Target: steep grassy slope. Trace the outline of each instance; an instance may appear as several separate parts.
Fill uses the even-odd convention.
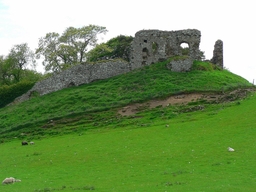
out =
[[[115,121],[108,123],[106,119],[106,124],[83,132],[75,132],[66,135],[35,140],[35,145],[21,147],[19,138],[10,142],[0,144],[1,155],[0,160],[0,177],[12,176],[19,178],[22,182],[0,187],[0,192],[64,191],[83,191],[90,190],[110,192],[115,191],[210,191],[228,192],[255,191],[256,185],[255,143],[256,129],[255,109],[256,103],[256,95],[252,95],[246,99],[223,104],[205,104],[204,110],[200,111],[173,114],[172,107],[162,108],[157,108],[153,110],[147,110],[139,114],[140,118],[127,118],[120,124]],[[227,152],[229,146],[234,148],[236,152]],[[83,124],[72,127],[77,129],[82,128]]]
[[[206,71],[195,70],[185,73],[177,73],[167,70],[165,66],[167,62],[162,62],[123,75],[85,85],[78,87],[74,87],[46,95],[42,97],[33,98],[29,101],[20,104],[7,107],[0,109],[0,137],[2,141],[15,137],[32,139],[36,136],[41,136],[45,134],[59,134],[65,132],[65,126],[79,122],[79,124],[86,124],[85,129],[97,126],[95,123],[105,121],[105,119],[120,119],[116,114],[116,108],[135,102],[140,102],[156,98],[163,98],[175,94],[193,92],[221,92],[241,87],[248,87],[252,86],[249,82],[242,78],[225,70],[221,71],[217,70],[213,71],[209,63],[199,62],[194,63],[199,69],[208,67]],[[75,129],[70,127],[69,131]]]

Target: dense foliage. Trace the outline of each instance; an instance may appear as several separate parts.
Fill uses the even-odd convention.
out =
[[[0,108],[5,106],[10,103],[16,98],[27,92],[27,91],[33,87],[34,83],[35,82],[27,81],[21,81],[21,82],[11,85],[10,86],[6,85],[0,87]]]
[[[40,74],[33,70],[30,70],[26,67],[29,66],[30,68],[34,68],[36,64],[34,57],[34,53],[30,49],[26,43],[22,44],[21,44],[13,46],[9,53],[6,57],[2,56],[0,56],[0,86],[3,85],[10,85],[16,83],[17,83],[25,79],[33,78],[34,79],[39,76],[39,75]],[[33,73],[35,77],[33,77],[32,78]],[[28,75],[29,73],[29,76],[25,76]],[[30,71],[30,73],[27,72]]]
[[[67,68],[86,61],[86,52],[89,46],[94,47],[97,42],[97,35],[108,32],[105,27],[93,25],[90,25],[79,28],[70,27],[65,30],[62,35],[54,32],[50,33],[47,33],[45,37],[40,38],[37,51],[36,52],[37,58],[43,57],[43,65],[45,66],[45,70],[49,72],[59,72]]]
[[[129,61],[130,49],[131,42],[133,41],[133,37],[129,36],[120,35],[116,37],[111,39],[105,43],[100,44],[95,47],[95,48],[88,52],[88,61],[91,62],[95,62],[101,60],[106,60],[110,59],[121,58],[127,61]]]

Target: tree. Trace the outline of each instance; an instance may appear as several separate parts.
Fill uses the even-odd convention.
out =
[[[9,85],[18,81],[15,79],[14,72],[15,74],[17,70],[15,68],[15,63],[13,59],[14,58],[8,57],[0,56],[0,85]]]
[[[40,59],[41,54],[44,58],[44,60],[42,64],[45,66],[45,70],[48,71],[58,71],[61,67],[61,61],[58,55],[59,53],[59,44],[60,46],[59,38],[59,34],[57,33],[51,32],[53,33],[47,33],[45,37],[39,39],[38,47],[36,51],[36,55],[37,59]]]
[[[34,54],[30,49],[26,43],[22,44],[21,44],[13,46],[9,53],[6,57],[4,56],[0,56],[0,85],[9,85],[17,83],[23,80],[30,81],[34,82],[42,78],[42,74],[38,73],[35,71],[27,68],[27,66],[35,67],[36,62],[35,64]]]
[[[22,70],[22,79],[21,79],[22,81],[31,82],[36,82],[44,78],[44,75],[43,74],[38,72],[34,70],[28,69],[24,69],[26,70]]]
[[[75,61],[80,63],[86,60],[85,55],[85,53],[87,50],[88,45],[93,47],[96,45],[97,41],[97,35],[102,33],[106,33],[107,31],[105,27],[98,26],[94,25],[91,25],[80,28],[78,28],[70,27],[65,30],[60,39],[61,42],[66,44],[72,47],[77,54],[77,59],[79,60]]]
[[[4,56],[0,56],[0,85],[9,85],[10,83],[10,79],[11,73],[10,69],[9,62],[7,62],[7,60]]]
[[[20,81],[21,75],[22,70],[24,70],[28,65],[32,65],[30,66],[35,67],[36,62],[35,61],[34,54],[30,49],[26,43],[23,44],[15,45],[11,50],[8,56],[7,57],[7,62],[9,66],[12,70],[12,74],[14,78],[15,81],[18,82]]]
[[[113,53],[112,51],[113,57],[120,58],[121,58],[128,61],[130,60],[130,47],[132,40],[133,42],[133,38],[132,36],[128,36],[120,35],[116,37],[111,39],[106,43],[109,47],[113,49]]]
[[[132,40],[133,42],[133,37],[129,36],[120,35],[116,37],[111,39],[107,42],[96,46],[95,48],[88,52],[88,60],[91,62],[93,62],[101,60],[112,59],[117,58],[121,58],[127,61],[129,61],[130,47]]]
[[[42,55],[44,56],[44,60],[43,65],[45,66],[45,70],[48,71],[58,72],[69,67],[86,61],[86,52],[89,46],[95,47],[98,39],[97,38],[98,35],[103,33],[104,35],[107,31],[105,27],[103,27],[94,25],[90,25],[79,28],[70,27],[65,30],[61,36],[57,33],[48,33],[44,38],[40,38],[39,42],[39,46],[36,52],[38,58]]]
[[[100,60],[104,60],[108,59],[112,55],[113,49],[111,49],[106,43],[102,43],[98,45],[97,44],[95,48],[89,51],[87,55],[88,59],[88,61],[93,62]]]

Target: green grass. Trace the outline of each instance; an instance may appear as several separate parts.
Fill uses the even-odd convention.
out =
[[[67,89],[43,96],[34,98],[29,101],[0,109],[0,137],[2,142],[0,146],[0,178],[13,177],[23,180],[17,184],[0,186],[0,192],[85,191],[91,190],[100,191],[153,191],[218,191],[223,192],[228,191],[255,191],[256,185],[255,142],[256,124],[255,115],[256,95],[251,93],[246,99],[226,103],[214,104],[203,101],[194,101],[188,105],[161,107],[150,109],[145,108],[135,115],[123,117],[116,113],[119,108],[129,103],[146,101],[155,98],[164,98],[170,95],[189,92],[221,92],[243,87],[253,87],[246,80],[227,71],[193,71],[186,73],[174,73],[166,70],[163,62],[137,71],[109,79],[95,82],[91,84]],[[21,146],[22,139],[36,142],[35,145]],[[190,110],[199,105],[203,105],[203,110]],[[233,147],[236,152],[228,152],[226,147]]]
[[[90,130],[80,133],[68,134],[63,136],[46,138],[39,140],[35,140],[35,145],[21,146],[19,139],[14,140],[0,145],[1,151],[0,165],[1,177],[10,176],[20,178],[22,182],[7,186],[1,186],[1,191],[48,191],[77,191],[91,188],[97,191],[225,191],[254,191],[256,186],[256,176],[255,151],[256,147],[255,140],[256,123],[255,116],[256,94],[245,100],[224,105],[217,105],[206,107],[204,111],[199,111],[180,114],[170,120],[159,116],[152,121],[147,121],[149,125],[141,126],[148,116],[150,110],[140,114],[146,117],[137,119],[137,123],[116,128],[112,125]],[[227,152],[229,146],[235,148],[236,152]],[[168,115],[168,109],[159,109],[163,111]]]
[[[166,62],[155,64],[129,73],[104,80],[97,81],[93,83],[77,87],[69,88],[40,97],[34,98],[21,104],[7,107],[0,109],[0,139],[4,140],[15,137],[20,137],[21,131],[28,133],[32,136],[42,131],[41,127],[51,120],[72,119],[77,116],[83,116],[84,119],[90,118],[94,120],[98,120],[97,116],[99,112],[105,111],[127,105],[128,103],[140,102],[157,98],[164,98],[176,94],[190,92],[215,92],[226,91],[242,87],[251,87],[252,85],[246,80],[226,70],[220,71],[201,71],[195,70],[185,73],[172,72],[166,69]]]

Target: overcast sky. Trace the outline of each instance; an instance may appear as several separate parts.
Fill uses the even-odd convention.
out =
[[[200,49],[204,51],[207,59],[211,59],[215,42],[216,40],[221,39],[224,45],[224,67],[228,69],[232,72],[245,78],[250,82],[256,81],[256,62],[254,59],[256,51],[256,29],[255,24],[256,14],[254,0],[169,0],[82,0],[0,0],[0,55],[7,55],[13,45],[24,43],[28,43],[29,47],[33,50],[37,47],[39,38],[44,36],[49,32],[56,32],[60,34],[69,26],[78,27],[86,26],[90,24],[103,26],[107,28],[108,32],[100,42],[105,42],[110,39],[119,35],[125,35],[134,36],[137,31],[144,29],[156,29],[169,31],[187,29],[197,29],[201,31],[201,40]],[[38,70],[42,70],[43,67],[39,64]]]

